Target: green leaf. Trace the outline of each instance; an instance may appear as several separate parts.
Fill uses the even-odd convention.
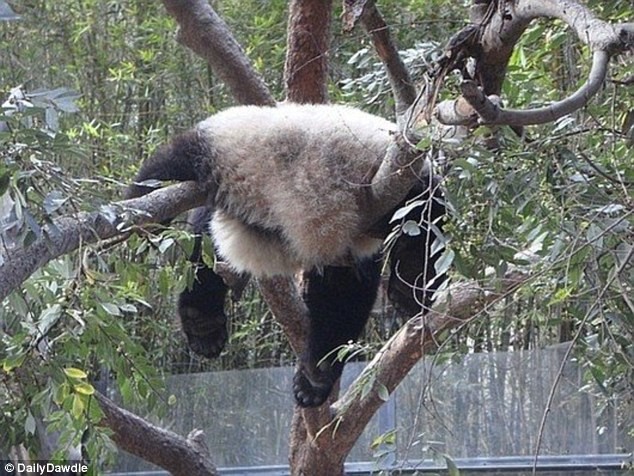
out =
[[[77,368],[69,367],[64,369],[64,373],[69,377],[75,379],[83,379],[87,378],[87,374],[82,370]]]
[[[453,262],[455,256],[455,252],[450,248],[447,248],[435,264],[435,269],[437,274],[442,274],[446,272],[449,268]]]
[[[167,238],[162,240],[161,241],[158,248],[160,252],[160,253],[164,254],[175,242],[175,240],[171,238]]]
[[[50,330],[57,322],[61,314],[62,310],[61,306],[58,304],[54,304],[54,305],[43,310],[38,319],[37,328],[41,335],[46,335]]]
[[[403,233],[407,234],[409,236],[419,236],[421,233],[421,229],[417,222],[413,220],[407,220],[402,226]]]
[[[24,428],[26,433],[32,435],[36,434],[35,433],[36,427],[36,423],[35,419],[30,411],[29,411],[26,419],[25,422]]]
[[[82,416],[85,406],[84,402],[81,395],[77,394],[75,394],[74,396],[73,394],[73,399],[71,413],[74,418],[78,419]]]
[[[458,468],[452,458],[445,454],[442,454],[442,456],[446,462],[449,476],[460,476],[460,472]]]
[[[389,399],[389,392],[386,386],[382,384],[378,384],[378,388],[377,390],[379,398],[384,402],[387,402]]]
[[[12,370],[21,366],[24,361],[26,357],[26,353],[21,353],[16,355],[10,356],[6,358],[2,361],[2,367],[4,372],[7,373],[11,372]]]
[[[425,205],[428,202],[425,200],[416,200],[411,203],[399,209],[395,212],[390,220],[390,223],[398,220],[405,217],[407,215],[417,207]]]
[[[88,396],[92,395],[96,392],[95,391],[94,387],[90,384],[85,382],[81,382],[81,383],[74,385],[74,390],[79,393]]]
[[[52,214],[65,204],[69,197],[63,195],[61,191],[55,190],[48,194],[45,198],[43,202],[43,206],[47,214]]]
[[[56,387],[53,396],[53,401],[58,405],[62,405],[62,404],[65,400],[69,394],[69,386],[65,383],[62,384]]]
[[[100,303],[100,306],[109,314],[115,316],[121,316],[121,312],[120,308],[116,305],[112,303]]]

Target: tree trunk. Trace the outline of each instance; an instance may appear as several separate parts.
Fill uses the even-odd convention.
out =
[[[344,476],[344,462],[348,452],[337,451],[337,439],[329,437],[332,433],[328,428],[317,437],[309,433],[304,411],[296,407],[293,417],[290,436],[291,440],[289,462],[291,476]],[[306,410],[306,412],[313,412],[319,410]]]
[[[330,37],[330,27],[332,15],[332,0],[292,0],[290,7],[288,27],[287,51],[285,69],[286,99],[293,102],[304,103],[324,103],[328,101],[327,83],[328,67],[328,53]]]

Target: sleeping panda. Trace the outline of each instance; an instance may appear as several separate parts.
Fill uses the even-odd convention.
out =
[[[369,228],[363,221],[372,203],[371,181],[382,161],[397,129],[393,123],[350,107],[331,105],[282,104],[276,107],[239,106],[215,114],[161,148],[143,164],[127,194],[130,199],[153,191],[145,182],[149,180],[197,181],[207,194],[207,207],[196,210],[192,221],[195,233],[211,233],[218,256],[236,272],[258,277],[293,275],[303,270],[306,282],[304,296],[310,319],[308,340],[305,352],[299,358],[293,389],[296,402],[303,407],[319,406],[326,400],[343,369],[343,363],[335,358],[337,348],[359,337],[375,302],[380,281],[382,243],[393,227],[391,212]],[[396,210],[412,199],[417,203],[401,221],[413,220],[419,224],[418,233],[401,233],[391,247],[388,295],[396,308],[413,315],[429,307],[433,293],[445,277],[435,275],[434,264],[440,253],[431,256],[432,245],[442,225],[445,210],[437,179],[426,171]],[[224,303],[228,287],[215,272],[202,264],[199,239],[191,259],[197,263],[197,278],[192,288],[180,294],[178,305],[182,326],[192,350],[204,356],[213,357],[219,354],[227,338]]]

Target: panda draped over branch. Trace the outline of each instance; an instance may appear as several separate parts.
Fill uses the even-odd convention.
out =
[[[395,307],[411,316],[428,308],[433,294],[445,277],[435,275],[434,264],[439,256],[441,246],[433,246],[435,238],[441,233],[444,207],[438,181],[427,168],[402,203],[372,226],[363,223],[364,212],[371,203],[371,183],[397,130],[395,125],[381,118],[345,106],[284,104],[277,107],[241,106],[215,114],[161,148],[143,164],[127,194],[130,199],[150,192],[152,188],[143,182],[151,180],[197,181],[207,194],[206,208],[196,213],[194,227],[196,233],[211,233],[217,255],[235,271],[258,277],[294,274],[303,269],[307,280],[304,295],[310,318],[307,346],[299,360],[293,386],[295,401],[302,407],[319,406],[326,400],[343,369],[343,363],[336,358],[337,348],[358,338],[371,312],[380,282],[382,242],[394,225],[390,223],[394,211],[413,200],[418,201],[401,220],[415,220],[419,233],[400,233],[390,249],[390,273],[388,295]],[[224,308],[227,287],[220,276],[202,263],[199,240],[191,258],[198,266],[194,285],[179,296],[178,311],[190,348],[205,357],[217,357],[227,340],[226,319]]]

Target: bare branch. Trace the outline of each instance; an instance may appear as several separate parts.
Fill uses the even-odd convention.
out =
[[[459,99],[451,101],[444,101],[436,107],[435,116],[440,122],[446,125],[459,125],[470,124],[477,120],[480,124],[493,125],[534,125],[552,122],[585,106],[601,88],[606,78],[609,59],[607,51],[596,51],[593,56],[592,68],[587,82],[582,85],[577,91],[565,99],[543,107],[525,110],[506,109],[499,106],[499,97],[495,95],[487,97],[479,87],[472,81],[464,81],[461,86],[462,95]]]
[[[376,51],[386,70],[394,98],[397,118],[404,117],[408,109],[416,99],[417,92],[408,71],[399,54],[397,47],[393,41],[388,27],[377,7],[374,0],[345,0],[342,17],[345,31],[351,31],[359,20],[370,36]]]
[[[621,24],[613,25],[599,19],[583,5],[571,0],[519,0],[495,11],[475,7],[476,16],[482,23],[480,37],[481,50],[477,56],[476,77],[481,85],[479,90],[471,80],[462,84],[462,97],[453,101],[445,101],[437,106],[434,115],[442,123],[448,125],[458,125],[479,123],[492,125],[501,124],[517,126],[539,124],[552,122],[585,106],[600,89],[606,78],[608,64],[611,56],[634,49],[634,28],[632,24]],[[593,52],[592,67],[587,82],[569,97],[544,107],[527,110],[504,109],[495,104],[505,73],[507,63],[515,43],[532,20],[542,18],[557,18],[565,22],[573,29],[580,40],[590,46]]]
[[[194,430],[185,438],[177,434],[154,425],[126,410],[121,408],[105,396],[97,392],[94,395],[104,413],[104,418],[101,422],[113,431],[112,440],[122,449],[134,455],[159,466],[170,472],[173,476],[188,476],[192,475],[209,476],[217,476],[218,472],[211,460],[208,449],[205,443],[202,431]]]
[[[308,330],[308,310],[300,294],[298,287],[293,279],[289,277],[273,277],[275,278],[258,279],[259,288],[267,304],[271,310],[277,321],[282,327],[295,354],[300,355],[303,350]]]
[[[556,18],[561,20],[571,27],[580,41],[589,45],[592,51],[608,51],[612,56],[632,48],[632,38],[627,39],[628,31],[631,36],[632,24],[618,24],[614,25],[597,18],[595,14],[584,5],[574,0],[522,0],[516,3],[515,14],[522,18],[530,20],[541,18]]]
[[[417,93],[408,71],[400,56],[397,48],[391,37],[389,29],[378,9],[374,0],[369,0],[364,5],[360,19],[364,27],[370,36],[376,51],[386,70],[394,98],[397,118],[402,118],[416,99]]]
[[[421,176],[423,166],[428,166],[423,159],[424,154],[411,145],[401,134],[396,134],[393,139],[379,168],[372,179],[370,200],[363,219],[367,227],[373,225],[398,204],[407,194],[414,184]]]
[[[223,82],[228,86],[236,100],[242,104],[265,105],[275,105],[275,101],[260,75],[255,72],[239,43],[235,39],[225,22],[219,17],[206,0],[163,0],[166,9],[176,20],[180,26],[178,37],[179,41],[191,49],[207,61]]]
[[[92,243],[124,234],[129,227],[165,221],[183,212],[204,204],[206,194],[191,181],[158,190],[142,197],[113,203],[99,211],[83,212],[65,216],[55,220],[52,226],[46,226],[36,241],[27,247],[12,249],[4,258],[4,262],[0,268],[0,299],[4,299],[7,295],[22,284],[31,274],[51,260],[77,249],[83,244]]]
[[[540,108],[525,110],[506,109],[498,107],[485,96],[481,92],[474,84],[463,83],[462,92],[464,98],[475,110],[480,117],[480,122],[484,124],[531,125],[552,122],[585,106],[601,88],[606,78],[609,60],[607,51],[594,51],[592,67],[587,81],[574,93],[565,99]]]

